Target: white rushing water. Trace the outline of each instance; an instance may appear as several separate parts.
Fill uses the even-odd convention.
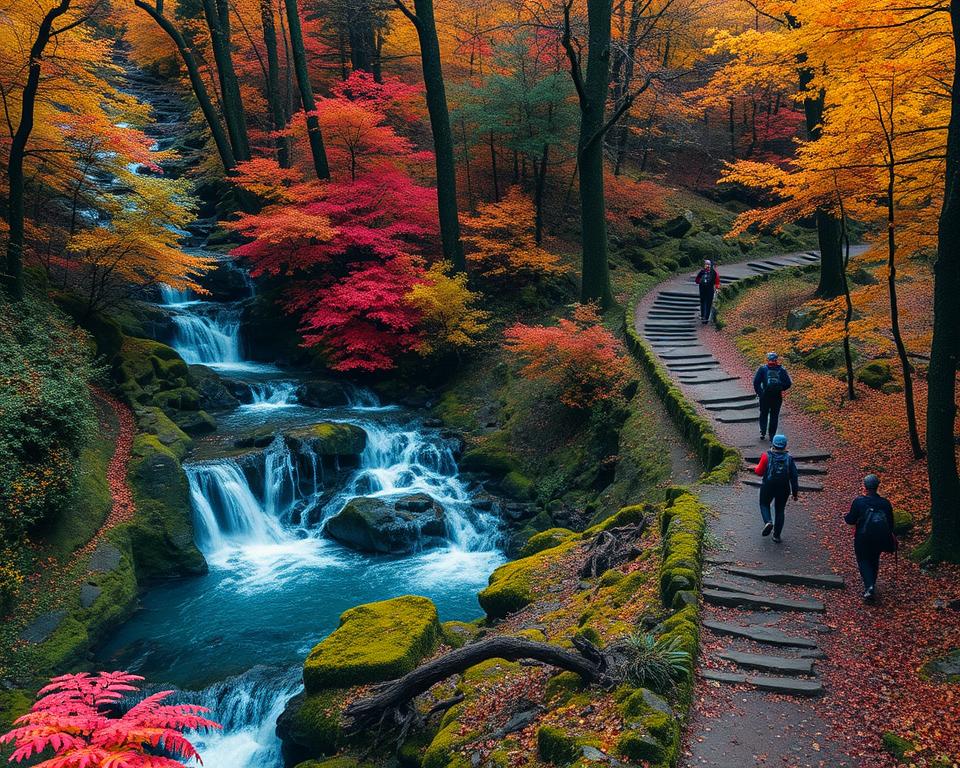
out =
[[[212,367],[225,366],[236,366],[243,363],[240,345],[240,309],[235,303],[210,302],[195,299],[189,291],[179,291],[163,284],[160,288],[164,306],[170,313],[175,330],[170,344],[188,364],[204,364]]]
[[[292,381],[273,381],[275,382],[247,383],[250,393],[251,401],[240,406],[246,410],[271,410],[279,408],[286,408],[297,404],[297,384]]]

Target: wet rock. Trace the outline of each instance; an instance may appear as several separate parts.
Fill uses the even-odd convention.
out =
[[[201,400],[201,407],[205,410],[225,410],[234,408],[239,404],[235,393],[214,370],[206,366],[194,364],[188,367],[191,385],[199,392]]]
[[[446,538],[447,533],[445,512],[439,504],[423,493],[395,500],[367,497],[358,497],[349,501],[339,513],[328,520],[324,530],[329,536],[354,549],[362,551],[398,554],[411,552],[421,548],[441,544]]]
[[[116,546],[106,543],[100,543],[91,556],[89,563],[89,570],[94,573],[99,572],[108,572],[117,568],[121,561],[121,552]]]
[[[297,392],[298,402],[305,406],[322,408],[346,405],[348,400],[343,386],[337,382],[328,380],[312,380],[301,385]]]
[[[19,636],[21,640],[31,643],[41,643],[48,639],[59,626],[67,614],[67,610],[60,610],[44,613],[39,616],[25,628],[21,632]]]
[[[100,587],[91,583],[86,583],[81,586],[80,595],[80,602],[82,609],[90,608],[96,601],[99,597],[102,591]]]
[[[194,436],[213,433],[217,430],[217,423],[215,419],[205,411],[200,410],[198,411],[181,412],[175,414],[173,420],[187,435]]]

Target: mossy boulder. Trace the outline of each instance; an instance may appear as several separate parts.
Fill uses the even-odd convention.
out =
[[[882,742],[884,749],[898,761],[905,761],[916,749],[916,745],[909,740],[893,732],[885,732],[882,736]]]
[[[128,471],[128,477],[137,511],[133,520],[128,524],[133,555],[139,578],[166,577],[204,572],[207,565],[194,543],[187,479],[172,448],[163,444],[157,435],[141,434],[134,439]]]
[[[352,424],[329,422],[322,422],[288,431],[284,435],[292,450],[305,446],[318,455],[328,457],[359,457],[363,452],[366,445],[367,434],[361,427]]]
[[[341,717],[346,691],[333,689],[309,695],[301,693],[291,699],[277,721],[277,733],[281,740],[285,762],[290,764],[336,753],[343,740]]]
[[[667,757],[667,751],[662,743],[650,734],[640,730],[631,730],[622,735],[617,744],[617,750],[620,755],[632,761],[647,764],[658,765],[664,763]]]
[[[507,473],[501,481],[499,487],[503,494],[513,499],[525,501],[535,498],[536,493],[533,481],[519,471],[514,470]]]
[[[158,406],[169,412],[177,410],[199,410],[201,398],[199,393],[191,384],[188,366],[174,349],[164,344],[148,339],[125,337],[122,342],[118,359],[114,369],[114,378],[121,392],[131,405],[149,405]]]
[[[392,500],[375,497],[360,497],[352,499],[335,515],[327,520],[324,531],[331,537],[350,547],[361,551],[387,553],[407,553],[423,548],[442,544],[447,538],[446,516],[442,506],[426,494],[421,493]]]
[[[442,623],[442,632],[443,642],[453,648],[459,648],[475,639],[480,631],[480,626],[475,622],[448,621]]]
[[[200,404],[203,409],[216,411],[234,408],[240,403],[233,390],[217,372],[207,366],[195,364],[188,366],[189,380],[200,396]]]
[[[304,666],[304,685],[308,694],[331,688],[343,688],[397,678],[411,671],[421,659],[433,652],[442,633],[436,608],[428,598],[410,595],[359,606],[342,613],[339,627],[309,653]]]
[[[521,550],[519,556],[523,558],[536,554],[547,549],[550,549],[566,542],[576,537],[577,533],[565,528],[550,528],[548,530],[536,533],[529,538]]]
[[[825,371],[838,367],[843,361],[843,350],[841,344],[829,344],[817,347],[808,351],[800,352],[799,356],[804,365],[814,370],[820,370]]]
[[[511,472],[519,471],[518,462],[511,452],[503,447],[492,442],[487,442],[471,448],[464,453],[459,463],[461,470],[469,472],[484,473],[495,476],[504,476]]]
[[[893,375],[890,363],[884,360],[874,360],[859,368],[856,372],[855,376],[856,380],[875,390],[881,390],[884,385],[893,380]]]
[[[575,761],[580,756],[580,750],[576,739],[559,728],[548,726],[541,726],[537,733],[537,754],[541,760],[556,765],[567,765]]]
[[[478,594],[479,602],[489,620],[494,621],[520,610],[535,600],[537,585],[543,585],[546,570],[551,561],[570,549],[576,542],[572,540],[563,544],[500,566],[490,575],[488,586]]]
[[[894,509],[894,534],[899,537],[907,536],[914,527],[914,518],[912,514],[904,510]]]
[[[820,311],[814,307],[808,306],[802,306],[789,311],[786,320],[786,329],[792,331],[798,331],[803,330],[815,324],[820,318]]]

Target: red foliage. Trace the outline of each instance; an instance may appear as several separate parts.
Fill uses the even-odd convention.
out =
[[[419,83],[411,84],[405,83],[399,78],[388,75],[383,76],[382,82],[377,83],[372,74],[361,70],[356,70],[345,80],[339,80],[331,85],[330,90],[335,97],[359,102],[382,113],[394,121],[409,123],[420,119],[422,115],[423,86]]]
[[[423,277],[423,266],[418,254],[421,248],[437,238],[435,190],[417,184],[400,170],[388,169],[350,181],[295,183],[280,171],[273,180],[281,182],[268,195],[277,202],[254,215],[244,215],[230,226],[252,240],[231,252],[252,262],[252,275],[298,274],[304,278],[285,298],[285,309],[299,317],[306,346],[323,345],[336,369],[373,371],[392,368],[398,354],[415,349],[422,340],[415,329],[420,315],[405,299],[413,285]],[[241,179],[248,188],[262,188],[270,184],[272,163],[262,160],[240,166]]]
[[[117,702],[138,689],[133,683],[143,678],[123,672],[102,672],[95,675],[84,673],[63,675],[55,678],[37,693],[40,697],[30,712],[16,720],[14,729],[0,737],[0,743],[16,745],[10,761],[22,762],[52,749],[54,756],[38,764],[35,768],[180,768],[184,761],[195,759],[202,762],[194,747],[181,733],[186,730],[219,728],[219,724],[200,716],[209,710],[195,705],[165,705],[161,703],[173,691],[162,691],[145,698],[119,717],[112,711]],[[154,754],[158,749],[175,756],[171,758]]]
[[[672,190],[655,182],[647,180],[636,180],[623,176],[616,176],[611,173],[605,173],[607,221],[615,228],[633,228],[645,221],[665,217],[670,213],[665,201],[672,195]]]
[[[520,373],[525,379],[544,382],[558,387],[560,401],[571,409],[588,409],[601,401],[619,398],[630,375],[629,361],[623,356],[621,344],[611,332],[602,325],[596,308],[592,305],[578,305],[571,320],[561,319],[556,326],[531,326],[517,324],[506,331],[506,347],[524,360]]]

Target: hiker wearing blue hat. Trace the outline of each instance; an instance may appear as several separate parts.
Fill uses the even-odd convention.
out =
[[[753,385],[759,401],[759,424],[761,441],[769,435],[771,439],[777,434],[779,416],[783,400],[783,392],[792,387],[792,380],[784,367],[780,364],[778,354],[772,350],[766,354],[767,362],[758,368],[754,376]]]
[[[777,434],[773,437],[771,450],[764,452],[753,471],[762,478],[759,497],[759,506],[763,521],[762,536],[768,536],[772,531],[774,543],[780,543],[784,522],[787,499],[791,492],[794,500],[798,500],[799,480],[797,467],[794,460],[787,451],[787,437],[782,434]],[[771,515],[771,504],[773,504],[773,515]]]

